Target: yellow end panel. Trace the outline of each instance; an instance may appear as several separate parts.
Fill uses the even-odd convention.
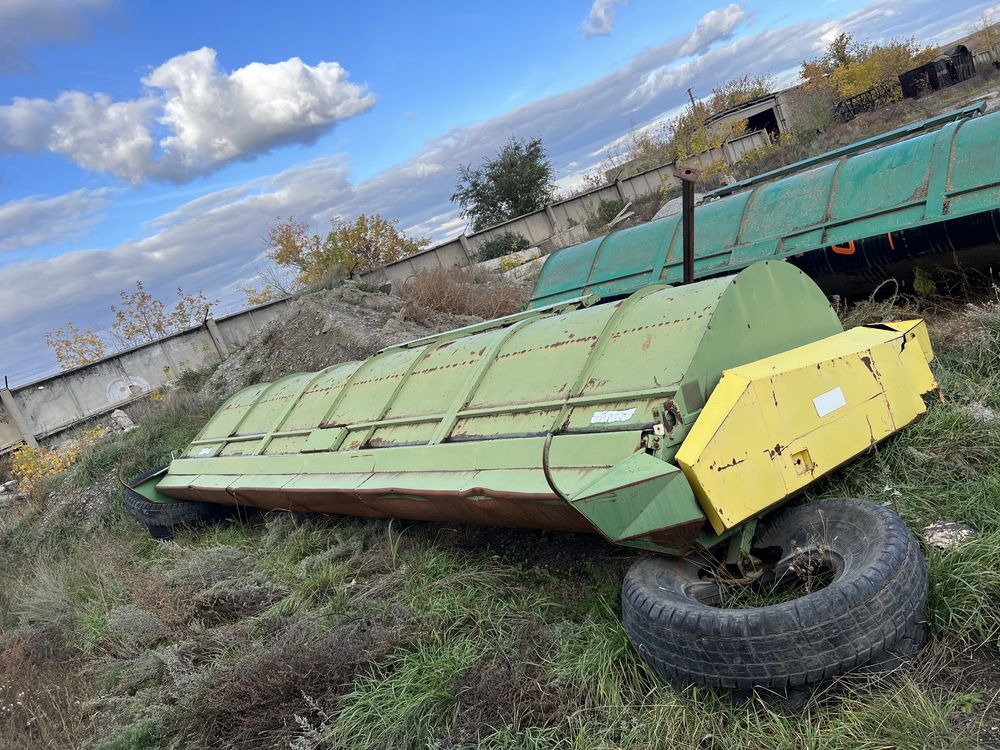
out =
[[[928,331],[925,322],[921,319],[906,321],[890,322],[883,324],[898,331],[906,333],[913,333],[915,339],[922,349],[927,363],[933,360],[933,352]]]
[[[675,457],[717,533],[736,526],[796,492],[905,426],[926,411],[922,395],[937,386],[928,366],[930,347],[921,343],[927,331],[920,320],[903,324],[859,327],[802,347],[726,371]]]

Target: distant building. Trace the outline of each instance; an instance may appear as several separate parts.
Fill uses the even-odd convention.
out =
[[[975,66],[973,55],[965,45],[959,44],[950,48],[930,61],[924,64],[900,74],[898,78],[904,98],[915,98],[930,90],[937,90],[967,80],[975,75]]]
[[[792,106],[788,94],[792,88],[764,95],[716,113],[705,119],[706,127],[722,127],[743,120],[747,121],[746,132],[765,130],[773,139],[794,129]]]

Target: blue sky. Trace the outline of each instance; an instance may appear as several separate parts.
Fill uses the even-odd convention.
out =
[[[492,154],[508,136],[542,136],[564,185],[596,166],[614,139],[685,104],[688,85],[701,95],[742,71],[793,81],[799,60],[817,55],[841,29],[867,40],[910,35],[929,43],[960,37],[992,4],[927,0],[716,3],[594,0],[486,3],[174,2],[95,0],[0,0],[0,337],[0,373],[22,382],[56,366],[43,341],[44,332],[70,322],[105,330],[117,292],[141,280],[155,293],[202,290],[231,307],[239,303],[238,285],[251,279],[265,249],[260,238],[277,217],[292,215],[321,227],[333,216],[378,211],[418,234],[439,239],[459,233],[464,225],[450,201],[457,166]]]

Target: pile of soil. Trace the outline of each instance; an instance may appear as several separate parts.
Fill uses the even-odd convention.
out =
[[[316,371],[332,364],[366,358],[384,347],[479,322],[479,318],[447,314],[419,308],[395,296],[348,282],[339,287],[302,296],[292,301],[284,316],[270,323],[242,349],[230,355],[216,370],[204,386],[210,393],[227,395],[256,382],[269,382],[292,372]]]

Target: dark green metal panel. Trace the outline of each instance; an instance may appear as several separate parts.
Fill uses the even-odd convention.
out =
[[[770,180],[758,178],[719,191],[695,210],[695,271],[698,278],[732,272],[763,259],[789,259],[815,278],[837,274],[866,274],[879,279],[878,271],[910,258],[951,252],[1000,242],[1000,176],[1000,112],[975,117],[983,108],[979,104],[774,172]],[[530,305],[536,307],[589,294],[618,297],[653,282],[680,283],[682,272],[680,216],[671,216],[551,253],[537,280]]]

